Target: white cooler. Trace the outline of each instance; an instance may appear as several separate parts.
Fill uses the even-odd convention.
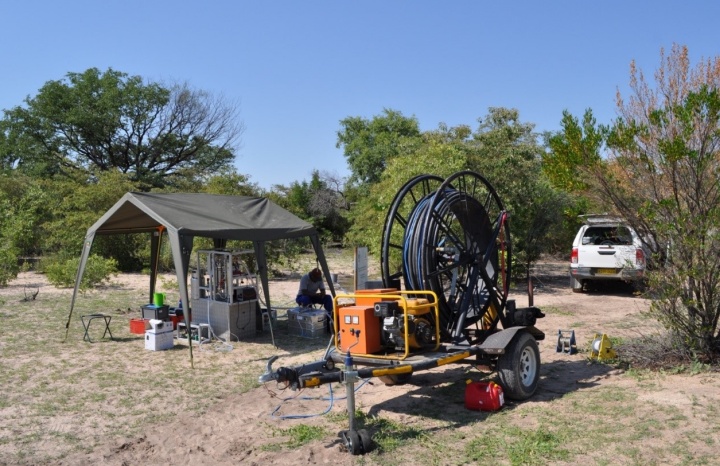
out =
[[[174,335],[172,322],[165,322],[152,319],[150,323],[151,328],[145,332],[145,349],[155,351],[167,350],[174,346]]]

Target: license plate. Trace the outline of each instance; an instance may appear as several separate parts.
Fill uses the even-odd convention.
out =
[[[616,269],[610,268],[598,268],[596,274],[601,275],[612,275],[616,274]]]

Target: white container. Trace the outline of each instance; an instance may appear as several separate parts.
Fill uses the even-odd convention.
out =
[[[145,349],[147,350],[158,351],[170,349],[174,346],[174,333],[172,330],[172,325],[166,327],[160,332],[156,332],[149,330],[145,332]]]
[[[166,322],[161,320],[149,319],[150,330],[156,333],[162,333],[167,331],[171,331],[173,330],[172,326],[172,322]]]

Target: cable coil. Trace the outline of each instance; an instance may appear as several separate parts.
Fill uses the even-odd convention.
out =
[[[503,301],[507,294],[507,277],[509,273],[510,251],[507,215],[495,191],[485,179],[476,172],[460,172],[445,180],[429,175],[422,175],[411,180],[398,192],[386,219],[382,255],[384,285],[389,286],[401,276],[406,290],[431,290],[439,299],[441,332],[448,337],[461,322],[461,326],[478,322],[490,306],[490,294],[499,294]],[[400,256],[399,274],[397,265],[390,262]],[[400,232],[402,232],[402,242],[397,242]],[[498,289],[498,282],[502,282],[502,289]]]

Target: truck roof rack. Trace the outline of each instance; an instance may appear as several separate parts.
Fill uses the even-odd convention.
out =
[[[607,214],[585,214],[578,216],[583,219],[587,225],[593,225],[612,224],[625,223],[624,219],[620,217],[615,216]]]

